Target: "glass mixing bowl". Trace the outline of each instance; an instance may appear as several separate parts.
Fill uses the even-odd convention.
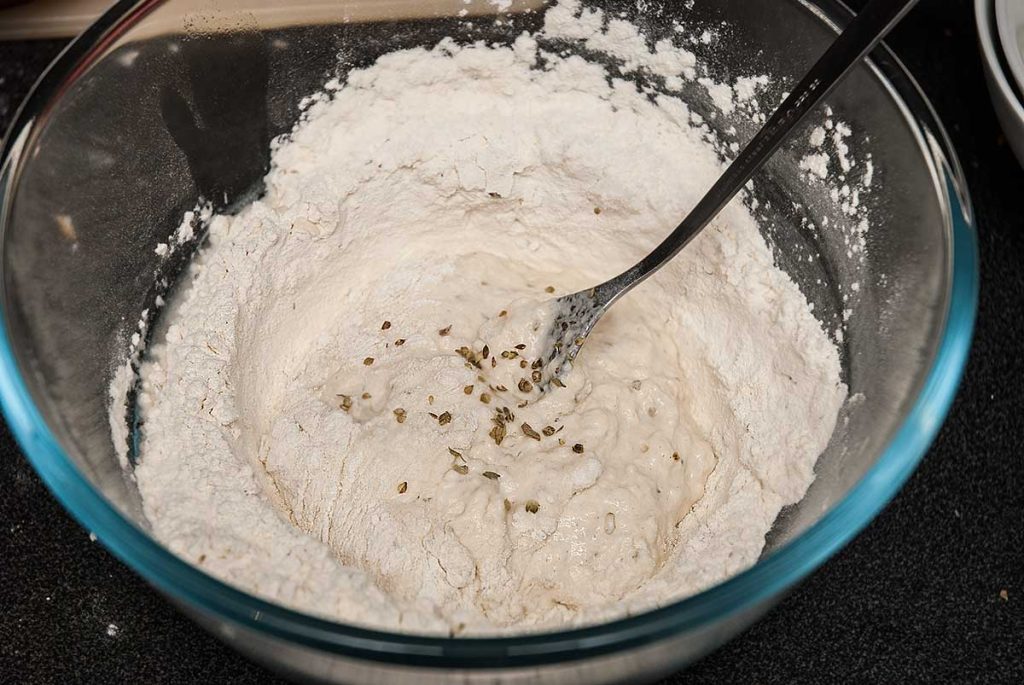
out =
[[[800,286],[828,331],[840,328],[843,374],[852,394],[806,498],[780,515],[757,565],[706,591],[651,612],[583,629],[492,639],[446,639],[373,631],[297,613],[224,584],[174,556],[149,534],[137,491],[114,455],[108,420],[108,384],[143,311],[184,264],[161,261],[154,251],[202,195],[224,210],[258,194],[272,138],[289,130],[300,114],[299,101],[340,69],[366,65],[390,49],[435,44],[442,37],[503,42],[542,22],[539,4],[518,0],[496,19],[494,3],[456,0],[310,0],[294,4],[254,0],[123,0],[65,50],[30,95],[6,139],[0,178],[3,277],[0,393],[8,422],[32,464],[62,504],[120,558],[216,636],[253,658],[291,673],[331,682],[600,683],[653,679],[699,657],[743,629],[865,526],[911,474],[947,412],[965,361],[976,307],[977,273],[975,238],[964,183],[948,139],[912,79],[888,50],[879,47],[828,100],[836,118],[847,122],[875,168],[873,188],[859,199],[871,222],[865,259],[848,258],[849,221],[823,187],[798,170],[802,147],[795,143],[783,149],[756,180],[747,202],[756,209],[780,264]],[[780,78],[765,97],[773,102],[811,64],[850,16],[837,2],[704,0],[695,2],[597,2],[639,24],[654,38],[671,35],[673,19],[695,36],[708,28],[719,41],[691,43],[717,81],[763,71]],[[750,136],[756,124],[737,114],[710,120]],[[709,109],[708,95],[695,87],[681,95],[698,114]],[[812,122],[796,137],[805,142]]]

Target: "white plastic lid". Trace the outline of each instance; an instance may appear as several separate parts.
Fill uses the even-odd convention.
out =
[[[1015,82],[1018,94],[1024,99],[1024,0],[996,0],[995,7],[995,17],[1000,46],[1010,70],[1010,75]]]

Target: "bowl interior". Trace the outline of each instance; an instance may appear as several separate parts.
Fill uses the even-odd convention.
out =
[[[144,530],[147,525],[130,472],[117,461],[110,435],[108,386],[115,368],[124,361],[141,312],[172,287],[185,262],[165,263],[154,252],[202,196],[226,211],[257,195],[268,165],[270,140],[289,131],[300,114],[299,101],[327,81],[394,49],[433,45],[443,37],[504,43],[542,24],[541,3],[514,3],[510,12],[496,16],[487,2],[308,2],[293,12],[256,0],[221,3],[172,0],[156,7],[91,51],[39,109],[33,124],[14,140],[3,239],[3,305],[11,348],[33,400],[73,466],[126,518]],[[829,447],[819,460],[816,480],[804,500],[783,512],[768,539],[766,553],[788,543],[827,513],[871,468],[914,404],[935,355],[949,301],[951,246],[950,226],[936,169],[912,116],[877,72],[863,64],[828,98],[832,114],[817,113],[756,179],[748,198],[781,265],[798,284],[840,349],[850,397]],[[716,82],[768,73],[774,82],[758,96],[767,112],[835,34],[816,11],[800,2],[701,0],[688,9],[685,3],[640,3],[592,2],[643,26],[652,39],[685,35],[714,34],[713,41],[688,43]],[[842,182],[824,183],[800,169],[810,131],[828,120],[845,123],[853,166]],[[705,90],[690,82],[680,96],[718,132],[735,125],[742,142],[758,126],[746,112],[717,116]],[[843,184],[860,190],[856,211],[843,210],[850,197]],[[655,77],[629,76],[643,85],[662,86]]]

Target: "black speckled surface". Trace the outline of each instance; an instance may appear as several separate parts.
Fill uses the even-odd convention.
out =
[[[903,682],[1024,682],[1024,393],[1020,384],[1024,330],[1024,211],[1024,174],[1009,150],[988,103],[968,0],[923,0],[888,41],[920,82],[950,132],[967,176],[976,211],[982,266],[982,282],[976,338],[962,389],[935,445],[902,492],[861,535],[742,636],[666,683]],[[5,429],[0,425],[0,682],[276,683],[273,675],[241,658],[196,628],[95,542],[52,500]],[[0,44],[0,126],[5,126],[36,76],[61,49],[61,42]]]

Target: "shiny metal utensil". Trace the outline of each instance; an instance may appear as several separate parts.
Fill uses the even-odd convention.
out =
[[[642,260],[619,275],[592,288],[563,296],[554,300],[555,315],[539,359],[543,360],[542,388],[565,374],[595,325],[613,303],[668,262],[705,227],[769,158],[799,123],[838,83],[899,21],[918,0],[871,0],[830,46],[679,226]]]

